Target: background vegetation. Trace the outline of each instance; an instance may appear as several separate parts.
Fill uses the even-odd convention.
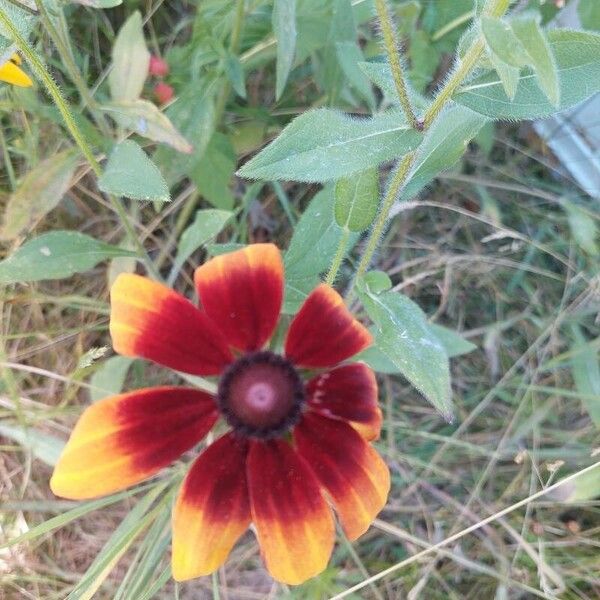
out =
[[[393,483],[389,503],[371,530],[353,546],[341,539],[325,574],[291,590],[272,581],[262,567],[253,535],[248,533],[216,576],[175,586],[169,573],[169,494],[159,501],[143,488],[91,503],[73,503],[54,498],[47,487],[51,468],[82,407],[112,391],[164,383],[168,375],[151,365],[111,355],[108,333],[108,288],[117,273],[136,269],[135,240],[142,243],[149,265],[183,293],[190,293],[192,270],[208,256],[239,244],[270,240],[287,249],[295,234],[296,263],[303,263],[295,287],[288,290],[287,305],[291,311],[306,282],[327,271],[340,238],[333,227],[332,186],[284,181],[250,181],[234,173],[296,116],[311,108],[332,107],[363,116],[390,104],[389,93],[374,87],[356,62],[381,60],[383,50],[371,0],[336,1],[297,0],[295,19],[273,13],[272,1],[101,0],[1,2],[2,10],[20,19],[20,31],[53,76],[45,85],[32,61],[22,64],[39,82],[32,88],[0,88],[0,200],[5,208],[1,232],[3,256],[11,256],[24,241],[58,229],[94,237],[108,261],[90,263],[88,247],[60,263],[60,279],[15,285],[3,270],[0,384],[0,544],[0,598],[98,598],[139,600],[149,598],[330,598],[363,581],[353,598],[595,598],[600,596],[600,481],[598,475],[578,478],[568,491],[528,499],[562,477],[592,464],[600,443],[598,203],[585,195],[527,124],[487,123],[468,146],[463,160],[437,178],[414,199],[395,206],[395,216],[375,258],[375,267],[388,273],[394,288],[417,302],[432,322],[460,332],[463,339],[452,338],[452,382],[455,420],[450,423],[398,374],[379,377],[385,424],[378,447],[392,469]],[[454,52],[473,17],[473,0],[413,0],[390,3],[406,55],[408,76],[416,93],[432,93],[446,80]],[[73,142],[72,128],[46,89],[54,84],[105,173],[100,182]],[[357,268],[365,241],[358,241],[337,273],[336,284],[343,290]],[[515,10],[535,10],[547,23],[564,2],[516,2]],[[580,11],[586,29],[600,29],[596,0],[581,0]],[[146,47],[169,64],[168,75],[147,77]],[[412,556],[494,515],[494,520],[419,558]],[[159,80],[173,87],[175,96],[161,118]],[[126,76],[109,66],[124,56],[134,57],[135,69]],[[116,141],[127,137],[140,145],[120,145],[123,156],[104,162]],[[140,180],[120,179],[119,165],[133,164]],[[75,248],[80,238],[58,239],[59,248]],[[286,45],[295,34],[295,50],[286,64]],[[372,582],[369,578],[391,567],[393,572]],[[177,479],[185,472],[181,463],[170,474]],[[16,265],[25,280],[30,263]],[[384,165],[380,174],[385,182],[392,167]],[[124,22],[132,29],[117,39]],[[142,102],[130,99],[139,86]],[[496,516],[524,499],[521,507]],[[119,204],[121,194],[135,199]]]

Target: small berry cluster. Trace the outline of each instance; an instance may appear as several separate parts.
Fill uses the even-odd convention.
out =
[[[161,80],[169,74],[169,65],[165,60],[155,55],[151,55],[148,72],[150,76],[160,79],[153,88],[153,94],[158,103],[162,105],[170,101],[174,95],[174,91],[171,85]]]

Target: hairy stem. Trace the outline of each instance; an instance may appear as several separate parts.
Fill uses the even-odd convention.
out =
[[[15,27],[4,11],[0,9],[0,23],[4,25],[20,51],[46,89],[61,114],[69,132],[97,177],[102,174],[101,168],[84,136],[77,125],[69,109],[68,104],[58,86],[35,52]],[[159,277],[157,270],[146,253],[138,237],[126,211],[118,199],[110,194],[108,197],[112,206],[123,226],[129,239],[136,249],[139,256],[145,263],[148,269],[154,276]]]
[[[380,210],[375,223],[372,229],[364,252],[359,263],[356,274],[356,279],[360,278],[366,271],[369,266],[375,252],[388,220],[391,209],[400,191],[406,180],[415,157],[415,153],[412,152],[405,155],[400,161],[390,181]]]
[[[333,285],[345,256],[349,239],[350,232],[347,228],[343,228],[336,253],[333,259],[325,281],[329,285]]]
[[[412,107],[408,93],[402,62],[398,47],[394,25],[385,0],[375,0],[376,8],[382,31],[384,44],[388,58],[398,96],[403,110],[409,122],[414,129],[423,130],[423,125],[418,119]]]

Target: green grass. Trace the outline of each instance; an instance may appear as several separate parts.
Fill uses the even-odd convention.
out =
[[[108,285],[120,263],[113,262],[64,280],[12,286],[0,290],[2,314],[0,358],[0,544],[19,541],[0,550],[0,598],[16,599],[88,598],[95,588],[99,599],[139,600],[148,598],[307,599],[331,598],[358,584],[365,585],[352,598],[540,598],[591,599],[599,596],[600,499],[567,504],[536,493],[593,463],[600,436],[585,407],[600,402],[599,393],[584,389],[574,372],[582,355],[596,360],[600,337],[598,260],[571,225],[565,202],[576,202],[596,228],[600,220],[598,206],[583,194],[526,126],[497,126],[489,154],[475,143],[459,166],[444,175],[414,202],[401,206],[376,255],[376,266],[389,273],[395,288],[417,302],[434,322],[459,330],[478,350],[451,360],[457,419],[450,425],[401,377],[379,376],[384,425],[377,447],[391,468],[393,484],[388,503],[370,531],[352,546],[340,534],[329,568],[319,577],[293,589],[273,582],[264,569],[253,533],[245,534],[217,575],[178,585],[169,576],[169,509],[173,492],[193,454],[149,483],[108,501],[74,503],[55,498],[48,488],[52,462],[84,406],[89,403],[90,378],[112,351],[85,367],[80,360],[93,348],[108,347]],[[150,17],[145,30],[150,48],[166,51],[172,62],[172,82],[180,95],[187,91],[186,68],[191,56],[198,66],[216,64],[208,48],[194,53],[194,42],[205,34],[201,17],[215,18],[214,30],[226,40],[231,16],[221,3],[209,2],[199,14],[193,1],[131,3],[107,12],[70,8],[65,17],[78,69],[90,92],[106,99],[102,86],[115,29],[137,5]],[[235,139],[237,161],[245,160],[292,115],[328,102],[334,92],[315,83],[312,63],[298,68],[282,103],[274,104],[273,44],[257,15],[247,19],[238,52],[247,72],[248,102],[236,98],[227,82],[222,106],[217,103],[216,126]],[[0,175],[2,203],[29,169],[71,143],[56,110],[41,91],[0,88],[0,151],[5,159]],[[216,241],[245,243],[269,239],[286,248],[294,225],[319,187],[302,184],[252,185],[233,176],[227,184],[240,211]],[[172,202],[157,210],[149,203],[128,205],[129,219],[152,260],[168,275],[175,256],[177,239],[197,209],[211,206],[192,181],[173,168]],[[110,204],[99,193],[87,166],[79,165],[63,201],[31,230],[37,233],[60,228],[77,230],[116,245],[126,236]],[[46,33],[32,37],[76,114],[86,117],[88,129],[101,113],[82,104],[76,86]],[[138,361],[127,375],[126,389],[170,381],[175,375]],[[192,255],[174,283],[177,290],[190,293],[193,269],[206,258],[202,250]],[[343,289],[360,260],[360,243],[340,270],[338,282]],[[164,148],[154,158],[166,175],[172,165]],[[590,345],[577,349],[572,327],[578,327]],[[22,238],[4,241],[3,256],[15,248]],[[413,559],[416,554],[450,538],[451,542]],[[260,16],[263,2],[249,2]],[[139,138],[149,153],[157,146]],[[364,27],[365,44],[373,44]],[[349,110],[347,97],[338,104]]]

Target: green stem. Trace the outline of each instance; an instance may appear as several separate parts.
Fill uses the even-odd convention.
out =
[[[425,114],[424,121],[425,129],[429,128],[466,77],[475,65],[483,52],[485,46],[483,40],[478,38],[469,48],[463,58],[457,60],[457,65],[454,71],[446,83],[437,95]]]
[[[347,228],[343,228],[338,247],[325,281],[328,285],[332,286],[334,283],[346,253],[350,232]]]
[[[359,263],[355,279],[357,279],[364,275],[370,263],[375,252],[388,220],[391,209],[399,193],[407,178],[415,158],[415,153],[413,152],[404,156],[400,161],[392,177],[384,197],[383,203],[371,232],[364,252]]]
[[[0,23],[4,25],[20,51],[43,84],[64,119],[66,127],[97,177],[102,174],[101,168],[85,138],[78,127],[58,86],[35,52],[14,26],[3,10],[0,9]],[[155,276],[159,278],[159,274],[146,252],[138,237],[126,211],[119,201],[114,196],[110,195],[108,197],[113,208],[117,214],[131,242],[137,250],[139,257],[143,259],[149,271]]]
[[[395,31],[392,19],[385,0],[375,0],[376,8],[382,31],[384,44],[388,58],[399,100],[407,119],[413,128],[419,130],[423,130],[423,125],[418,119],[412,107],[408,93],[402,62],[398,48]]]

